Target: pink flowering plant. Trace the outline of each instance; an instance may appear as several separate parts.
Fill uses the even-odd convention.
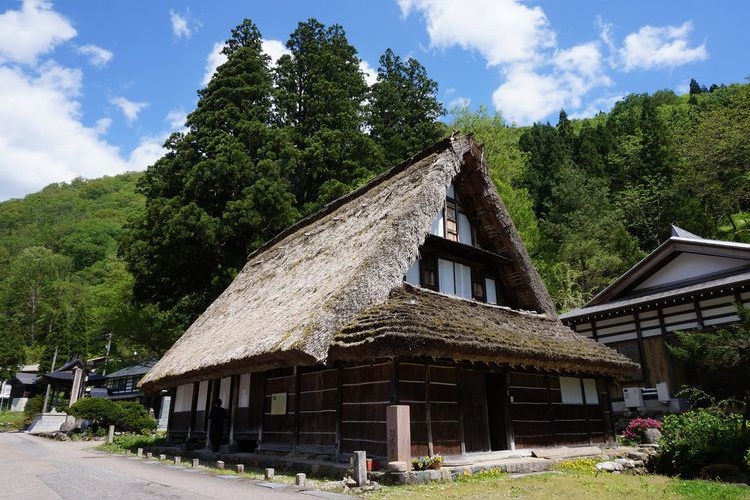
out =
[[[643,441],[645,431],[648,429],[656,429],[661,431],[662,427],[662,422],[658,420],[650,418],[637,418],[630,421],[623,434],[623,440],[625,444],[637,444]]]

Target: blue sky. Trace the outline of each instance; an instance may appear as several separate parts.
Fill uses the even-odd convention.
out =
[[[253,19],[264,37],[266,50],[275,59],[285,50],[283,44],[299,22],[314,17],[326,25],[341,24],[362,61],[361,67],[373,76],[380,56],[388,46],[402,57],[416,57],[439,84],[439,98],[446,106],[465,105],[500,112],[506,121],[526,125],[540,120],[555,123],[561,107],[572,117],[591,116],[627,94],[670,89],[682,94],[693,77],[702,84],[747,82],[750,38],[745,34],[750,12],[747,2],[565,0],[380,0],[369,2],[339,0],[289,1],[212,0],[191,2],[140,0],[117,1],[81,0],[63,2],[0,0],[0,200],[22,197],[50,183],[68,181],[76,177],[92,178],[145,168],[163,154],[161,145],[170,132],[182,129],[185,115],[195,108],[196,94],[221,60],[218,53],[231,30],[245,18]]]

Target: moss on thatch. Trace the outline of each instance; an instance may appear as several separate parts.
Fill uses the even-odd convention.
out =
[[[405,285],[393,290],[387,302],[365,309],[335,335],[330,357],[346,360],[388,356],[413,356],[452,360],[458,362],[479,362],[525,368],[582,373],[593,373],[617,377],[626,376],[639,369],[639,365],[609,348],[574,332],[556,320],[535,313],[512,310],[506,307],[487,305]]]

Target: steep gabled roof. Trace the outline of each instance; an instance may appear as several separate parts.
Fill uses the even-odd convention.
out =
[[[593,298],[583,307],[561,315],[562,320],[650,303],[681,295],[698,293],[702,291],[722,288],[750,280],[750,244],[705,239],[674,226],[671,237]],[[682,274],[678,277],[670,277],[669,273],[673,268],[682,263],[681,259],[685,261],[690,260],[689,275]]]
[[[518,307],[555,317],[554,306],[518,235],[489,175],[480,147],[469,137],[457,136],[446,139],[288,229],[250,255],[247,264],[226,290],[185,333],[144,378],[140,386],[151,390],[202,379],[247,371],[259,371],[281,366],[320,364],[327,362],[334,337],[341,328],[355,320],[361,311],[386,302],[392,290],[402,286],[403,277],[430,231],[432,220],[444,203],[447,187],[455,180],[462,200],[469,200],[470,212],[484,238],[483,247],[503,256],[506,263],[499,271],[504,293],[511,293]]]

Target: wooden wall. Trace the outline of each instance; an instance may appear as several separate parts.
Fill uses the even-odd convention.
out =
[[[386,440],[386,407],[392,403],[393,377],[393,363],[388,360],[371,365],[344,367],[342,371],[340,444],[340,453],[351,453],[358,450],[365,450],[369,456],[387,457]]]
[[[554,375],[512,372],[508,374],[508,389],[511,397],[510,412],[515,448],[524,448],[592,444],[603,443],[611,438],[611,418],[606,407],[610,405],[604,380],[596,382],[597,401],[579,404],[563,403],[559,377]]]
[[[335,452],[338,406],[339,368],[314,371],[300,374],[300,381],[298,428],[297,449],[322,452]]]
[[[261,441],[261,448],[268,450],[293,450],[295,436],[297,400],[296,396],[297,376],[292,368],[266,371],[264,398],[264,407]],[[286,394],[286,409],[284,413],[279,415],[272,415],[272,398],[273,394]]]
[[[322,368],[289,368],[254,374],[236,382],[237,390],[232,398],[234,439],[242,450],[252,450],[258,442],[261,450],[314,452],[334,456],[365,450],[370,457],[386,457],[386,408],[392,404],[405,404],[410,407],[412,456],[435,454],[451,455],[504,449],[604,443],[614,440],[609,395],[605,380],[564,377],[564,388],[560,376],[528,372],[493,373],[461,367],[412,360],[400,361],[384,360],[365,365]],[[170,431],[174,437],[185,436],[189,429],[203,435],[195,424],[203,419],[198,394],[212,390],[219,381],[212,381],[206,389],[199,384],[181,389],[182,396],[170,422]],[[285,396],[287,405],[280,414],[273,410],[272,395]],[[571,402],[571,391],[578,387],[574,381],[578,381],[580,402]],[[192,411],[186,411],[186,395],[192,391]]]

